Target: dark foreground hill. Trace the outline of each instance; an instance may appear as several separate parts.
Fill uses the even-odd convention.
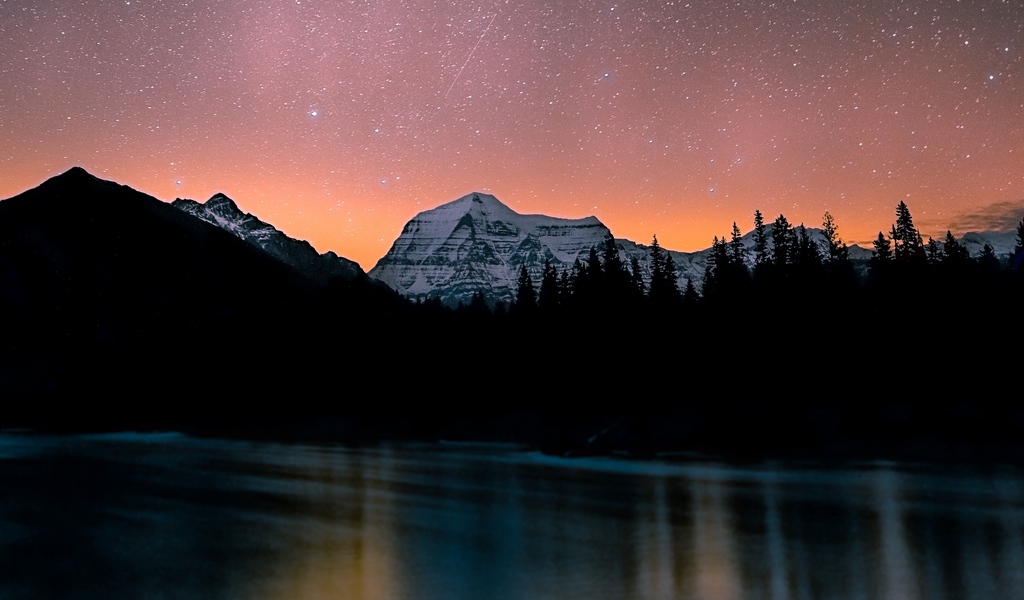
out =
[[[101,421],[108,418],[176,419],[211,412],[238,410],[234,399],[259,392],[267,395],[301,389],[302,366],[317,366],[316,350],[302,345],[310,341],[309,331],[331,331],[330,323],[316,323],[335,314],[351,320],[350,334],[358,338],[364,325],[353,317],[369,304],[386,311],[389,302],[401,302],[392,294],[361,279],[318,284],[275,258],[228,233],[156,199],[75,168],[0,204],[0,359],[0,396],[27,400],[5,406],[7,419],[19,411],[52,421]]]

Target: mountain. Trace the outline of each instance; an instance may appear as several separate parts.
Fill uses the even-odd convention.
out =
[[[433,209],[422,212],[409,221],[387,254],[370,270],[369,275],[405,296],[414,299],[434,297],[451,306],[469,302],[475,292],[483,292],[490,302],[514,300],[520,268],[525,265],[536,287],[541,282],[544,261],[548,260],[559,271],[570,270],[576,259],[585,264],[592,246],[600,252],[612,232],[595,217],[568,219],[539,215],[520,215],[489,194],[473,193]],[[691,279],[699,290],[711,248],[693,252],[667,251],[675,264],[681,289]],[[985,242],[991,244],[999,257],[1010,255],[1016,241],[1015,232],[966,233],[961,239],[973,257],[978,257]],[[621,260],[627,266],[636,258],[644,281],[650,282],[649,246],[626,239],[614,238]],[[857,272],[865,276],[872,250],[851,243],[848,252]],[[753,230],[741,236],[748,253],[748,266],[753,266]],[[806,228],[810,238],[821,248],[827,243],[819,228]],[[770,252],[773,223],[766,223]]]
[[[541,282],[545,259],[559,271],[569,271],[577,259],[585,265],[591,248],[601,250],[612,232],[595,217],[569,219],[540,215],[522,215],[510,209],[493,196],[481,193],[472,193],[436,208],[422,212],[409,221],[387,254],[369,271],[369,275],[409,298],[416,299],[434,297],[451,306],[469,302],[474,292],[482,292],[491,303],[514,301],[520,269],[524,264],[536,286]],[[703,273],[704,258],[701,254],[670,251],[684,286],[687,277],[698,277]],[[625,239],[614,239],[622,259],[628,266],[633,256],[639,260],[645,281],[649,281],[648,247]]]
[[[364,338],[357,318],[344,304],[376,305],[358,295],[366,285],[320,286],[262,250],[167,203],[117,183],[102,180],[77,167],[0,203],[0,326],[0,397],[30,396],[76,399],[56,407],[43,403],[6,404],[7,418],[16,410],[32,411],[48,420],[90,420],[96,415],[132,414],[155,418],[203,409],[199,399],[209,394],[246,395],[278,390],[293,393],[301,382],[294,373],[338,368],[333,356],[317,358],[313,336],[328,331],[336,340],[342,331],[353,344]],[[134,402],[114,407],[110,398],[135,398]],[[155,403],[157,396],[172,397],[172,401]]]
[[[565,219],[540,215],[520,215],[489,194],[473,193],[418,215],[408,222],[388,253],[368,273],[410,299],[436,297],[448,305],[468,303],[474,292],[481,291],[492,302],[514,300],[520,268],[524,265],[536,286],[541,280],[545,258],[559,271],[571,269],[575,259],[585,263],[593,246],[600,253],[611,231],[595,217]],[[695,252],[667,251],[675,264],[681,290],[690,279],[699,290],[710,249]],[[650,282],[650,246],[617,237],[615,243],[622,261],[627,266],[636,258],[645,282]],[[854,245],[850,247],[851,259],[867,261],[871,252]],[[813,239],[821,245],[825,241],[819,229],[807,229]],[[743,244],[749,251],[753,246],[753,231],[742,236]]]
[[[958,241],[966,247],[970,256],[976,258],[981,255],[985,244],[989,244],[997,256],[1003,258],[1012,256],[1017,242],[1017,231],[1003,232],[986,231],[988,232],[967,232]],[[942,246],[942,238],[936,240]]]
[[[293,239],[274,227],[251,214],[242,212],[232,200],[219,192],[204,203],[188,199],[175,199],[171,205],[195,217],[231,233],[241,239],[277,258],[315,281],[324,283],[335,277],[350,280],[364,274],[359,265],[330,251],[320,255],[307,241]]]
[[[522,215],[514,212],[491,195],[472,193],[436,208],[420,213],[407,223],[387,254],[368,273],[405,296],[412,298],[438,297],[447,304],[468,303],[474,292],[483,291],[491,301],[512,300],[521,266],[525,264],[533,280],[539,283],[545,258],[559,269],[569,269],[575,259],[585,260],[591,247],[599,247],[611,233],[597,218],[566,219],[537,215]]]

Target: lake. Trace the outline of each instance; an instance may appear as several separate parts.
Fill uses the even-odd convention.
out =
[[[550,457],[517,446],[407,443],[358,447],[196,439],[177,434],[117,434],[56,437],[0,433],[0,600],[31,599],[463,599],[772,599],[1024,600],[1024,471],[1015,466],[958,467],[887,463],[820,465],[810,462],[731,464],[693,458],[672,461]]]

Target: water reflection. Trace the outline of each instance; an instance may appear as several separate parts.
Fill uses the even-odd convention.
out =
[[[552,458],[510,447],[450,445],[404,445],[358,448],[200,440],[174,435],[119,435],[54,438],[0,434],[0,599],[42,598],[379,599],[485,598],[516,600],[575,597],[725,600],[879,600],[1024,598],[1024,478],[1016,467],[964,472],[885,463],[827,469],[791,464],[748,466]]]

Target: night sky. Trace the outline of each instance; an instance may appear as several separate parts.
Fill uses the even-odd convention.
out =
[[[668,249],[695,250],[728,233],[734,220],[748,232],[755,207],[770,221],[781,212],[792,222],[819,226],[826,209],[835,216],[842,236],[849,242],[867,242],[893,223],[896,203],[905,200],[924,235],[1012,226],[1024,213],[1024,3],[1020,0],[595,1],[563,0],[302,0],[84,1],[0,0],[0,197],[10,197],[76,165],[168,201],[180,196],[203,201],[219,191],[289,234],[372,267],[413,215],[473,191],[491,192],[516,211],[576,218],[595,214],[618,236],[648,243],[654,233]]]

